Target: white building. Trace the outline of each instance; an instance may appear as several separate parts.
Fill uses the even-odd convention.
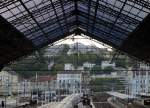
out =
[[[94,67],[96,65],[88,62],[84,62],[86,63],[83,63],[83,67],[89,68],[90,69]]]
[[[64,70],[74,70],[75,69],[73,65],[74,64],[68,63],[64,65]]]
[[[139,64],[139,65],[133,68],[132,74],[130,73],[131,76],[129,78],[129,93],[133,96],[135,96],[145,94],[145,95],[150,93],[150,70],[149,72],[150,68],[150,67],[146,65],[142,64]]]
[[[34,87],[31,86],[31,82],[28,80],[23,80],[19,82],[18,85],[18,90],[19,96],[30,96],[31,94],[31,89]]]
[[[6,92],[7,95],[11,95],[13,93],[17,93],[18,83],[19,79],[17,74],[9,68],[6,69],[1,71],[0,74],[0,92],[1,94],[5,94]]]
[[[69,90],[70,93],[76,93],[81,91],[82,76],[82,73],[78,71],[64,71],[57,74],[57,87],[58,89],[62,89]]]
[[[31,87],[32,92],[33,90],[37,90],[37,89],[41,91],[45,91],[52,90],[56,89],[56,76],[46,75],[41,76],[33,77],[30,79],[32,88]]]
[[[48,70],[51,70],[52,66],[53,68],[54,62],[55,61],[52,61],[48,63]]]
[[[44,76],[36,76],[31,78],[27,80],[26,79],[21,81],[21,82],[18,83],[18,92],[20,96],[31,96],[32,93],[38,91],[42,92],[56,90],[56,76],[46,75],[42,75]]]
[[[81,71],[85,70],[84,69],[84,67],[82,66],[78,66],[76,70]]]
[[[114,63],[110,63],[110,61],[102,61],[101,66],[102,70],[103,69],[106,67],[115,67],[117,65],[113,62]]]

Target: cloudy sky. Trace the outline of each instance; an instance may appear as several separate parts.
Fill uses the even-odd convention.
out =
[[[86,45],[99,47],[97,48],[109,48],[107,49],[111,51],[111,47],[103,43],[89,37],[85,35],[81,34],[82,35],[76,35],[78,36],[71,35],[61,40],[56,42],[55,44],[57,45],[64,44],[69,44],[80,43]]]

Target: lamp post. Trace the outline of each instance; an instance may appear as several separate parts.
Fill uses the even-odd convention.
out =
[[[4,102],[3,100],[4,103],[2,107],[6,108],[7,103],[6,105],[7,102],[7,97],[10,96],[8,92],[6,92],[8,91],[4,92],[3,97],[4,95]]]

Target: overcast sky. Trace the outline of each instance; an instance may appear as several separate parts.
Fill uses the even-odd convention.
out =
[[[111,47],[105,44],[94,39],[92,39],[89,37],[82,34],[83,35],[78,35],[76,36],[72,35],[65,38],[61,40],[56,42],[56,45],[65,44],[69,44],[80,43],[86,45],[95,46],[99,48],[109,48],[107,49],[111,51]]]

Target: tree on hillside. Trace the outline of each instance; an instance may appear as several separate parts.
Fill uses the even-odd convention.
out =
[[[120,67],[127,68],[128,63],[127,63],[126,59],[117,59],[116,62],[116,67]]]
[[[93,74],[103,74],[103,72],[100,65],[96,65],[91,69],[90,73]]]
[[[90,87],[93,91],[98,92],[109,91],[113,89],[116,90],[121,90],[125,89],[125,87],[124,83],[122,83],[119,79],[115,78],[96,78],[91,80],[89,86],[90,84]]]
[[[62,54],[67,54],[67,52],[68,52],[70,48],[69,45],[65,44],[63,45],[64,47],[61,53]]]
[[[104,68],[103,71],[105,74],[109,74],[114,71],[114,68],[110,66],[108,66]]]
[[[64,65],[62,64],[54,64],[51,70],[52,71],[60,71],[64,70]]]

